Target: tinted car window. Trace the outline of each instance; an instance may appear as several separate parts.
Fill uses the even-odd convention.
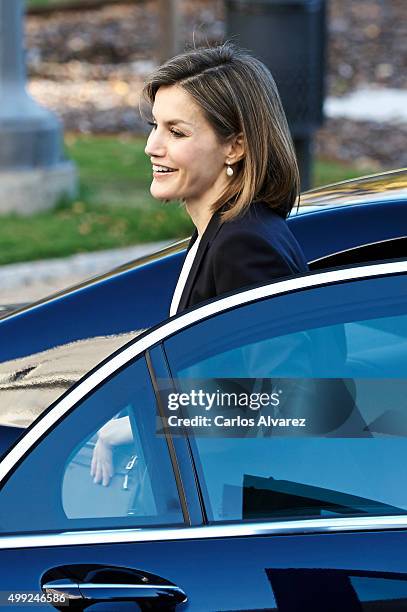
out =
[[[324,257],[310,263],[309,266],[311,270],[319,270],[334,267],[359,264],[376,261],[381,261],[391,259],[395,259],[404,257],[407,251],[407,238],[403,237],[360,246],[353,248]]]
[[[156,404],[144,358],[139,359],[109,379],[76,406],[63,421],[53,428],[21,463],[0,492],[0,525],[3,532],[37,532],[49,530],[71,530],[77,528],[86,528],[174,524],[183,522],[176,485],[165,438],[155,436]],[[95,483],[91,475],[91,462],[99,430],[106,425],[117,425],[119,419],[127,426],[130,433],[126,440],[112,446],[113,472],[109,483]]]
[[[210,519],[214,521],[404,513],[407,509],[406,479],[407,475],[407,331],[406,277],[394,277],[338,284],[262,300],[212,317],[170,338],[166,344],[166,350],[179,390],[187,392],[196,387],[224,392],[238,389],[251,396],[258,391],[277,394],[278,401],[268,413],[274,421],[257,425],[261,410],[246,401],[240,415],[255,422],[253,426],[225,423],[225,407],[217,407],[220,426],[189,430]],[[236,414],[236,406],[227,408],[226,418]],[[203,414],[215,415],[214,409],[206,409]]]

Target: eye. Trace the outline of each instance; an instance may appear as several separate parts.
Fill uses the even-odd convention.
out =
[[[170,131],[173,136],[177,138],[180,138],[186,136],[181,132],[178,131],[173,128]]]
[[[157,123],[153,121],[147,121],[148,125],[150,126],[154,129],[158,128],[157,127]]]

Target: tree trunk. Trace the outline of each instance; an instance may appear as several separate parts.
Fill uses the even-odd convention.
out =
[[[175,55],[179,52],[181,47],[180,43],[181,5],[181,0],[158,0],[159,16],[159,33],[160,39],[157,44],[158,56],[158,61],[162,63]]]

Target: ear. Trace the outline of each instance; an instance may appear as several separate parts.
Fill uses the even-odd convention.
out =
[[[245,146],[244,142],[243,133],[239,133],[231,138],[226,146],[226,162],[233,165],[245,157]]]

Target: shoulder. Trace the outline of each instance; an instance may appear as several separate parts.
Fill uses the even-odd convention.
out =
[[[222,223],[214,241],[218,249],[227,244],[229,245],[234,242],[239,242],[241,247],[250,244],[254,241],[258,244],[266,244],[271,248],[278,248],[281,237],[287,237],[292,235],[288,227],[286,220],[265,204],[262,202],[256,202],[251,204],[247,211],[242,215],[230,221],[226,221]]]
[[[290,273],[298,273],[307,271],[308,267],[302,250],[285,219],[261,201],[251,204],[246,213],[231,221],[226,221],[222,223],[211,246],[212,255],[214,262],[221,266],[227,262],[228,267],[235,264],[242,267],[246,264],[251,268],[264,264],[280,273],[284,270]]]

